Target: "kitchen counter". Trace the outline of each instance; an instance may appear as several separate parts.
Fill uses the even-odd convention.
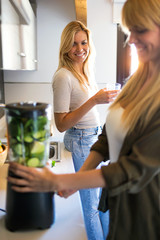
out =
[[[87,240],[82,215],[80,203],[79,194],[75,193],[67,199],[61,198],[55,194],[55,222],[49,229],[41,230],[33,230],[21,231],[11,232],[5,228],[5,212],[0,211],[0,240],[29,240],[27,239],[37,240]],[[58,173],[67,173],[74,172],[74,170],[70,152],[65,149],[63,143],[61,143],[61,161],[56,163],[55,167],[53,168],[53,172]],[[8,165],[6,162],[0,169],[0,208],[5,210],[6,192],[6,186],[7,182],[6,180]]]

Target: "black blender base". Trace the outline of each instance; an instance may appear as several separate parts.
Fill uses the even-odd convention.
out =
[[[50,227],[54,222],[55,218],[54,209],[54,197],[53,193],[20,193],[16,192],[11,189],[11,185],[12,184],[8,183],[7,190],[6,210],[6,214],[5,223],[7,229],[11,231],[23,230],[36,229],[45,229],[50,228]]]

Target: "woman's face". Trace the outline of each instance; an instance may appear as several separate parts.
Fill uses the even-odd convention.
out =
[[[68,55],[72,60],[74,65],[80,64],[84,64],[83,63],[86,59],[89,53],[89,49],[87,36],[86,32],[82,31],[80,31],[76,33],[74,38],[74,42],[72,47],[70,51],[69,50]]]
[[[137,50],[137,52],[140,62],[146,63],[147,62],[158,63],[156,62],[160,60],[160,27],[156,25],[153,26],[155,26],[154,30],[140,29],[136,27],[131,29],[130,30],[129,44],[134,44]]]

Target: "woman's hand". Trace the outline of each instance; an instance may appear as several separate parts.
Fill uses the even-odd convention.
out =
[[[67,198],[76,192],[75,190],[64,190],[57,192],[57,193],[60,197]]]
[[[9,176],[8,175],[8,180],[11,184],[12,182],[12,189],[19,192],[55,192],[57,189],[56,183],[56,179],[57,175],[52,172],[49,168],[49,167],[40,168],[36,168],[28,167],[21,165],[20,164],[11,162],[9,168],[9,170],[15,174],[17,176],[22,178],[17,178]]]
[[[93,97],[97,105],[98,104],[103,104],[113,102],[116,96],[119,94],[120,90],[107,90],[107,88],[102,88],[104,89],[99,90]]]

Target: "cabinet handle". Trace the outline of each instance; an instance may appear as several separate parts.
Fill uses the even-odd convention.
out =
[[[22,57],[26,57],[26,54],[22,52],[17,54]]]

